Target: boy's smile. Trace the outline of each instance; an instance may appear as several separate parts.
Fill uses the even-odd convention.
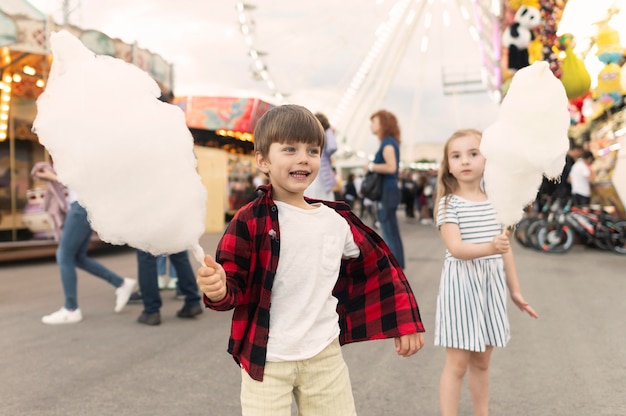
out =
[[[314,180],[319,172],[321,148],[318,146],[301,142],[295,142],[293,143],[272,143],[269,149],[268,155],[264,157],[259,153],[256,154],[257,165],[262,172],[268,174],[274,193],[274,198],[286,202],[296,199],[303,201],[304,192]]]

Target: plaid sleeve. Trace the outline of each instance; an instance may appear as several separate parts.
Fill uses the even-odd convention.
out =
[[[380,236],[359,221],[351,224],[356,242],[362,253],[358,259],[344,261],[340,277],[335,293],[339,300],[338,309],[342,333],[339,340],[344,344],[357,341],[390,338],[425,331],[421,318],[417,302],[410,286],[401,268]]]

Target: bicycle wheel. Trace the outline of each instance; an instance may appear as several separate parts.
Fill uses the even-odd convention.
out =
[[[526,229],[526,238],[528,242],[529,246],[538,250],[541,250],[537,237],[537,233],[540,228],[547,222],[545,219],[536,219],[530,223]]]
[[[541,251],[560,254],[568,251],[573,246],[574,240],[574,232],[568,225],[557,222],[545,222],[537,231],[537,243]]]
[[[528,227],[535,219],[533,218],[524,218],[517,224],[514,233],[515,238],[521,245],[525,247],[532,248],[532,246],[529,241],[527,237],[526,231]]]
[[[626,221],[619,221],[610,225],[609,244],[613,252],[620,254],[626,254]]]

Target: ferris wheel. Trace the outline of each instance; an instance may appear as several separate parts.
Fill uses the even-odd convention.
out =
[[[424,102],[423,92],[436,86],[440,95],[481,94],[497,90],[498,72],[499,30],[497,25],[500,8],[500,0],[415,0],[377,1],[349,0],[338,2],[321,2],[307,9],[289,0],[249,3],[237,2],[240,30],[248,49],[251,76],[279,103],[290,102],[302,103],[313,110],[326,113],[337,132],[342,153],[350,155],[365,149],[369,131],[369,115],[377,109],[389,104],[393,94],[404,96],[403,104],[389,110],[397,114],[406,137],[413,136],[421,111],[428,102]],[[284,24],[269,27],[264,23],[281,15],[285,17]],[[428,69],[434,63],[435,80],[428,77]],[[464,57],[469,53],[472,59],[457,59],[460,52]],[[285,64],[285,56],[293,58]]]

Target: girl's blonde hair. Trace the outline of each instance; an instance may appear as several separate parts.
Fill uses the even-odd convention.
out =
[[[439,206],[439,201],[445,196],[444,211],[447,207],[449,196],[457,189],[458,183],[455,177],[450,172],[448,156],[449,147],[450,143],[456,139],[467,136],[475,136],[480,140],[482,137],[482,132],[475,129],[462,129],[456,131],[449,137],[444,146],[443,151],[443,158],[439,170],[437,180],[437,192],[436,199],[434,202],[434,218],[436,219]]]

